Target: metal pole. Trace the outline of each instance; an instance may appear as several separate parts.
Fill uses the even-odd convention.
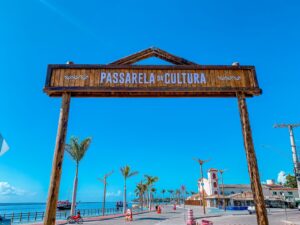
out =
[[[223,176],[224,170],[219,170],[221,175],[222,186],[222,190],[223,202],[223,206],[225,212],[226,210],[226,202],[224,192],[224,187]]]
[[[299,160],[297,154],[296,146],[294,137],[293,128],[298,127],[300,126],[300,124],[276,124],[275,123],[274,128],[287,128],[289,129],[290,143],[291,143],[292,155],[294,167],[294,171],[297,183],[298,193],[300,197],[300,165]]]
[[[103,200],[102,215],[103,217],[105,214],[105,208],[106,194],[106,186],[107,182],[106,181],[107,177],[105,175],[104,180],[104,189]]]
[[[105,214],[105,210],[106,198],[106,194],[107,178],[114,172],[112,171],[104,175],[103,179],[99,178],[97,179],[104,184],[103,198],[102,209],[102,213],[103,217]]]
[[[297,183],[299,197],[300,195],[300,167],[297,154],[295,141],[294,136],[293,130],[293,126],[288,126],[289,130],[290,139],[292,151],[292,154],[294,166],[294,171]]]
[[[202,162],[201,164],[200,162],[201,174],[201,179],[202,193],[202,201],[203,209],[203,213],[206,214],[205,203],[204,188],[203,177],[204,179],[203,174],[203,167],[202,167],[204,162]]]

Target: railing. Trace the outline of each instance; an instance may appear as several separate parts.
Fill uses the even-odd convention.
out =
[[[28,223],[32,222],[43,221],[43,220],[45,216],[45,212],[20,212],[16,213],[0,213],[0,216],[6,219],[10,219],[13,223]],[[80,211],[82,217],[87,217],[102,216],[102,209],[78,209],[75,211]],[[67,219],[70,215],[70,211],[69,210],[66,210],[62,211],[57,211],[56,214],[56,219],[59,220],[63,220]],[[123,208],[106,208],[105,211],[105,216],[110,215],[122,214],[122,212]],[[140,209],[135,209],[134,212],[140,211]]]

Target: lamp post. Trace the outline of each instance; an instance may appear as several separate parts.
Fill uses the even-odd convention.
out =
[[[112,171],[108,173],[103,176],[103,178],[98,178],[98,180],[104,184],[103,199],[102,210],[102,214],[104,217],[105,213],[105,208],[106,198],[106,194],[107,178],[114,172]]]
[[[224,187],[223,176],[223,172],[224,174],[225,170],[219,170],[219,172],[221,177],[222,185],[222,190],[223,202],[223,206],[225,212],[226,210],[226,202],[224,192]]]
[[[282,193],[282,197],[284,202],[285,212],[285,216],[287,221],[287,213],[286,208],[285,195],[286,194]]]
[[[294,135],[293,129],[300,126],[299,122],[298,124],[276,124],[275,123],[274,128],[288,128],[289,132],[291,146],[293,161],[294,167],[294,171],[296,179],[298,191],[299,196],[300,194],[300,165],[298,157],[297,152]]]
[[[200,166],[201,183],[201,185],[200,183],[202,190],[202,201],[203,209],[203,213],[206,214],[205,203],[204,189],[203,176],[203,165],[204,163],[210,161],[208,160],[203,160],[195,158],[193,159],[198,162]],[[200,187],[199,190],[199,201],[200,199],[200,195],[201,195],[200,191]]]

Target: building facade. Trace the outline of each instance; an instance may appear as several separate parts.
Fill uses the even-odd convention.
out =
[[[222,185],[218,176],[218,169],[209,169],[207,174],[207,178],[199,179],[198,182],[198,191],[199,193],[188,198],[188,199],[193,200],[197,200],[201,201],[202,193],[204,193],[205,199],[205,204],[209,207],[221,207],[225,205],[228,206],[248,206],[254,204],[253,199],[253,195],[251,190],[251,186],[246,184],[226,184]],[[262,184],[263,192],[267,206],[272,207],[283,207],[284,205],[292,207],[296,205],[295,200],[299,198],[298,189],[296,188],[288,188],[281,185],[277,184],[272,180],[267,180],[266,184]]]

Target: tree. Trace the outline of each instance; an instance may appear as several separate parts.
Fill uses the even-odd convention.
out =
[[[74,215],[76,206],[77,187],[78,185],[78,170],[80,161],[82,160],[89,147],[91,142],[91,138],[87,138],[83,140],[80,142],[79,138],[75,137],[71,137],[70,142],[69,144],[66,144],[65,148],[67,152],[68,152],[75,162],[76,164],[76,169],[74,181],[73,190],[72,202],[71,209],[71,215]]]
[[[131,172],[130,166],[127,165],[121,168],[120,169],[122,175],[124,179],[124,193],[123,208],[123,212],[125,215],[126,209],[126,185],[127,179],[138,174],[138,171],[135,171]]]
[[[155,195],[157,190],[156,188],[152,187],[151,190],[151,199],[154,201],[156,201]]]
[[[169,194],[170,200],[170,204],[172,200],[172,196],[174,191],[172,190],[168,190],[168,191],[170,195]]]
[[[185,195],[186,189],[185,185],[181,185],[180,189],[181,193],[181,196],[184,204]]]
[[[179,205],[180,203],[180,194],[181,192],[178,188],[175,192],[176,197],[177,195],[177,201]]]
[[[289,174],[289,175],[286,176],[286,182],[284,186],[291,188],[297,188],[297,184],[296,177]]]
[[[145,175],[146,181],[146,183],[148,187],[147,190],[148,188],[148,195],[149,197],[148,196],[149,211],[151,211],[151,190],[153,186],[154,183],[158,181],[158,177],[154,176]]]
[[[163,198],[162,202],[164,202],[164,195],[166,191],[165,189],[162,189],[161,193],[162,193]]]
[[[139,197],[139,202],[142,210],[143,210],[144,200],[144,195],[147,189],[147,185],[145,184],[141,181],[141,182],[137,184],[135,191],[137,197]]]

